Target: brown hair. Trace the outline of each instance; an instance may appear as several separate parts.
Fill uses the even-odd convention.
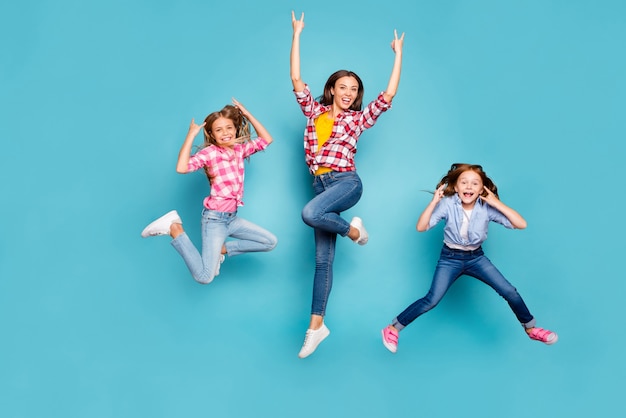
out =
[[[244,117],[239,109],[232,105],[227,105],[219,111],[214,112],[210,114],[205,118],[204,137],[204,145],[202,148],[212,145],[218,145],[212,135],[211,129],[213,124],[218,118],[223,117],[231,120],[236,128],[237,142],[242,143],[251,139],[250,126],[249,121]]]
[[[204,144],[199,148],[205,148],[211,145],[217,145],[211,130],[214,122],[221,117],[223,117],[232,121],[236,129],[237,142],[242,143],[251,140],[251,131],[249,121],[246,119],[238,108],[232,105],[226,105],[222,110],[211,113],[204,119],[205,125],[203,132],[204,134]],[[204,170],[210,183],[212,182],[213,177],[209,173],[209,169],[205,165]]]
[[[483,170],[481,165],[462,163],[456,163],[451,165],[451,167],[448,172],[439,182],[436,187],[436,189],[443,185],[447,185],[444,189],[444,196],[451,196],[456,193],[454,189],[460,175],[466,171],[472,171],[476,173],[480,176],[484,186],[494,193],[498,198],[498,192],[495,184],[487,175]],[[486,196],[487,192],[483,191],[480,195]]]
[[[317,98],[320,104],[327,106],[333,104],[333,96],[331,93],[331,89],[335,87],[337,80],[343,77],[352,77],[357,80],[358,86],[357,96],[356,98],[350,107],[350,110],[359,111],[362,109],[362,103],[364,92],[363,84],[359,76],[354,72],[347,70],[338,70],[329,77],[325,84],[323,95]]]

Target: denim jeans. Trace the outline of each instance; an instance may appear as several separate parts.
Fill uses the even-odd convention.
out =
[[[353,207],[359,200],[362,194],[362,181],[355,171],[349,172],[336,172],[332,171],[315,177],[313,181],[313,188],[316,195],[311,201],[306,204],[302,211],[302,220],[314,229],[315,245],[315,268],[311,314],[324,316],[333,281],[333,265],[337,235],[346,236],[350,229],[350,224],[340,216],[341,212]]]
[[[484,254],[482,248],[472,251],[467,251],[452,249],[444,245],[434,275],[429,292],[422,298],[413,303],[391,322],[399,330],[408,325],[418,317],[436,306],[441,300],[447,291],[457,278],[464,274],[478,279],[491,287],[506,300],[519,321],[526,329],[534,326],[535,321],[522,298],[517,291],[504,277]]]
[[[226,246],[227,256],[234,256],[249,252],[263,252],[270,251],[277,245],[277,238],[270,232],[236,215],[236,212],[219,212],[204,208],[202,212],[202,255],[196,248],[185,232],[171,241],[172,246],[177,250],[184,260],[194,279],[201,284],[208,284],[213,280],[220,258],[222,246]],[[234,240],[225,241],[227,237],[237,238]]]

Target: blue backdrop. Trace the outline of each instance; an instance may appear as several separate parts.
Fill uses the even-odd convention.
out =
[[[624,147],[626,3],[617,0],[423,1],[314,3],[302,1],[237,2],[118,0],[100,1],[40,0],[3,3],[0,7],[0,119],[3,235],[0,251],[0,412],[3,417],[378,417],[491,417],[618,416],[626,412],[621,399],[626,368],[623,295],[626,289],[620,260],[625,229],[621,220]],[[293,97],[289,76],[290,10],[306,12],[302,46],[302,76],[318,95],[329,73],[347,67],[362,76],[367,101],[386,87],[394,56],[389,46],[394,29],[406,33],[402,79],[392,109],[361,137],[357,165],[366,189],[360,203],[344,215],[361,215],[370,233],[370,244],[360,248],[346,239],[339,240],[334,285],[326,320],[332,334],[309,359],[296,358],[308,323],[313,269],[313,234],[300,220],[300,210],[312,195],[302,148],[303,117]],[[196,284],[166,237],[139,238],[146,223],[172,209],[178,209],[193,240],[198,242],[201,202],[209,187],[203,174],[177,175],[174,162],[191,118],[199,120],[234,97],[246,105],[271,131],[276,142],[247,165],[245,204],[240,215],[273,231],[280,240],[274,252],[227,259],[218,278],[209,287]],[[452,162],[480,163],[499,186],[501,199],[528,219],[528,229],[514,232],[494,225],[485,246],[488,255],[521,292],[541,325],[558,331],[561,340],[550,347],[528,340],[504,301],[489,288],[467,278],[456,283],[438,307],[404,330],[396,356],[381,346],[379,330],[405,307],[427,291],[441,243],[441,229],[418,235],[414,223],[431,196],[419,189],[432,189]]]

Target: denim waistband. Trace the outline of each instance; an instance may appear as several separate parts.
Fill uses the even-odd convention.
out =
[[[234,217],[237,215],[237,211],[233,212],[222,212],[205,208],[203,210],[203,214],[209,214],[214,217],[221,219],[229,219]]]
[[[331,178],[331,179],[338,175],[345,174],[343,175],[348,175],[352,173],[356,175],[356,169],[351,169],[353,170],[341,171],[336,171],[334,170],[320,174],[316,175],[314,175],[314,178],[323,179]]]
[[[483,254],[483,251],[482,246],[474,250],[466,250],[451,248],[444,244],[443,248],[447,251],[457,254],[470,255],[479,255]]]

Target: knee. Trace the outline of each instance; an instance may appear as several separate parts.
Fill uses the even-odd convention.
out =
[[[206,285],[211,284],[215,276],[214,275],[207,272],[203,272],[202,274],[198,275],[194,275],[193,277],[196,282],[202,285]]]
[[[313,205],[306,205],[302,210],[301,216],[304,223],[311,227],[315,227],[320,224],[321,219],[324,215],[324,212],[319,210]]]
[[[308,206],[305,206],[302,211],[301,214],[302,219],[304,223],[310,226],[314,226],[316,215],[314,211]]]
[[[516,288],[512,286],[510,286],[500,290],[500,294],[504,299],[509,300],[513,300],[518,299],[521,297],[518,292]]]
[[[427,295],[422,298],[422,303],[425,311],[429,311],[437,306],[441,299],[441,297],[436,296],[432,293],[430,291]]]
[[[269,251],[273,250],[276,246],[278,242],[277,237],[273,235],[270,235],[268,238],[267,247],[267,251]]]

